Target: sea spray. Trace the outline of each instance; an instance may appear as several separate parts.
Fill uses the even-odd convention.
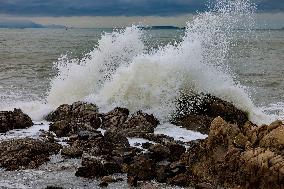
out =
[[[144,43],[143,31],[136,26],[128,27],[122,30],[104,34],[99,41],[97,47],[80,60],[64,57],[57,62],[58,76],[52,80],[47,102],[55,107],[63,103],[71,103],[78,100],[83,100],[96,103],[102,110],[106,111],[116,106],[121,106],[129,108],[131,112],[142,110],[153,114],[163,121],[167,121],[176,108],[175,102],[179,97],[181,91],[187,91],[197,93],[208,93],[230,102],[247,113],[252,121],[259,124],[272,121],[254,106],[245,88],[235,81],[232,73],[224,63],[232,45],[232,38],[237,29],[246,29],[253,21],[252,17],[255,7],[246,0],[236,1],[219,1],[212,7],[210,11],[198,14],[191,22],[187,23],[185,34],[181,42],[160,47],[156,50],[146,51]]]

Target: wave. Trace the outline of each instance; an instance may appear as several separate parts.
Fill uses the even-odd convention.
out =
[[[189,94],[208,93],[233,103],[236,107],[248,113],[250,120],[257,124],[268,123],[278,117],[265,114],[262,110],[254,105],[244,86],[240,85],[226,63],[230,48],[234,43],[234,38],[238,31],[238,36],[247,37],[246,32],[251,33],[249,29],[253,27],[255,6],[247,0],[230,1],[220,0],[210,7],[209,11],[197,14],[192,21],[187,23],[185,31],[180,41],[149,50],[146,44],[151,43],[151,38],[147,37],[146,32],[139,27],[134,25],[120,30],[116,30],[111,33],[104,33],[92,51],[84,55],[83,59],[72,59],[67,56],[62,56],[54,65],[58,75],[51,80],[50,89],[44,102],[24,102],[12,104],[6,107],[20,107],[35,120],[40,120],[51,110],[64,103],[72,103],[79,100],[96,103],[103,112],[118,106],[129,108],[131,112],[141,110],[153,114],[163,122],[167,122],[176,110],[176,101],[184,91]]]
[[[188,22],[182,40],[172,45],[161,46],[155,50],[147,51],[144,43],[145,39],[144,31],[135,26],[128,27],[124,29],[104,34],[99,41],[97,46],[81,60],[73,59],[64,56],[55,64],[59,74],[52,80],[47,102],[55,107],[63,103],[71,103],[78,100],[83,100],[96,103],[101,109],[106,111],[116,106],[128,107],[132,111],[143,110],[152,113],[165,122],[175,110],[175,102],[181,91],[188,91],[196,93],[209,93],[227,101],[232,102],[235,106],[248,113],[251,120],[259,124],[271,121],[269,117],[254,105],[245,88],[236,81],[225,63],[228,54],[237,28],[248,29],[249,25],[253,24],[254,5],[245,0],[238,1],[218,1],[209,11],[196,15],[192,22]]]

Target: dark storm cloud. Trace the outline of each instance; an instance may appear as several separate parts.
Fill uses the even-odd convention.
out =
[[[0,13],[5,14],[13,15],[36,16],[116,16],[120,15],[129,16],[146,16],[153,15],[168,16],[189,13],[195,13],[197,10],[202,11],[206,9],[206,3],[209,1],[201,0],[0,0]],[[260,10],[269,12],[272,11],[284,11],[284,0],[253,0],[258,2]]]

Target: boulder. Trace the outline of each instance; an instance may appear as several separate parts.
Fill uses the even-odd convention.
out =
[[[98,109],[96,105],[90,103],[80,102],[76,102],[71,105],[65,104],[64,104],[58,107],[57,109],[46,116],[46,120],[54,122],[50,124],[50,131],[54,131],[55,132],[57,136],[62,137],[70,136],[74,134],[76,134],[80,131],[85,130],[94,131],[101,126],[102,120],[101,116],[103,115],[99,114]]]
[[[30,127],[34,124],[33,123],[30,117],[22,112],[20,109],[15,109],[12,111],[0,111],[0,133],[4,133],[10,130],[17,129],[22,129]]]
[[[248,120],[248,115],[244,112],[238,109],[231,103],[223,100],[214,96],[206,94],[192,94],[190,95],[182,94],[180,98],[177,102],[177,111],[173,117],[174,117],[172,121],[175,125],[180,125],[191,130],[200,132],[204,134],[208,134],[211,122],[214,118],[219,116],[229,123],[236,124],[242,127]]]
[[[71,146],[67,147],[66,147],[62,149],[61,154],[61,155],[66,156],[72,158],[74,158],[81,157],[83,153],[82,149],[81,149]]]
[[[119,132],[115,132],[108,130],[104,133],[104,137],[106,141],[115,145],[116,146],[126,147],[130,147],[129,141],[128,140],[124,135]]]
[[[232,188],[236,187],[247,188],[273,188],[271,189],[282,188],[284,185],[284,159],[282,153],[282,137],[284,137],[282,132],[284,125],[280,122],[275,122],[270,125],[265,125],[258,127],[256,127],[248,121],[243,127],[238,127],[238,125],[228,123],[220,117],[216,117],[211,124],[210,131],[207,139],[196,142],[191,145],[186,153],[182,155],[182,161],[188,166],[187,175],[195,179],[192,180],[197,184],[200,183],[208,183],[213,185],[217,184],[224,187]]]
[[[102,128],[105,129],[119,128],[127,119],[129,114],[129,110],[125,108],[122,108],[118,107],[113,110],[103,115],[103,119]]]
[[[152,159],[154,159],[157,163],[157,161],[161,161],[167,159],[170,155],[170,151],[168,147],[167,149],[167,147],[160,144],[157,144],[150,146],[148,150],[152,153]]]
[[[154,178],[155,174],[155,162],[150,158],[149,154],[142,154],[135,157],[134,160],[129,166],[127,173],[128,179],[131,180],[130,178],[134,178],[137,180],[142,180],[142,181],[146,180],[150,180]]]
[[[105,176],[110,175],[116,173],[121,173],[121,167],[118,163],[111,159],[108,160],[102,156],[91,156],[87,154],[85,154],[82,158],[82,166],[78,168],[77,172],[74,175],[86,178],[92,178]]]
[[[36,139],[25,138],[25,139],[15,139],[0,142],[0,166],[7,170],[28,169],[35,168],[49,160],[50,155],[58,153],[61,147],[62,146],[56,143],[51,143],[43,141]]]

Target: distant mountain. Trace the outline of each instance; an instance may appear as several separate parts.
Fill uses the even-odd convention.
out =
[[[16,20],[0,20],[0,28],[44,28],[44,26],[40,24],[35,23],[30,21]]]
[[[52,24],[53,25],[44,25],[32,22],[32,21],[23,20],[7,19],[0,19],[0,28],[66,28],[65,26]]]

